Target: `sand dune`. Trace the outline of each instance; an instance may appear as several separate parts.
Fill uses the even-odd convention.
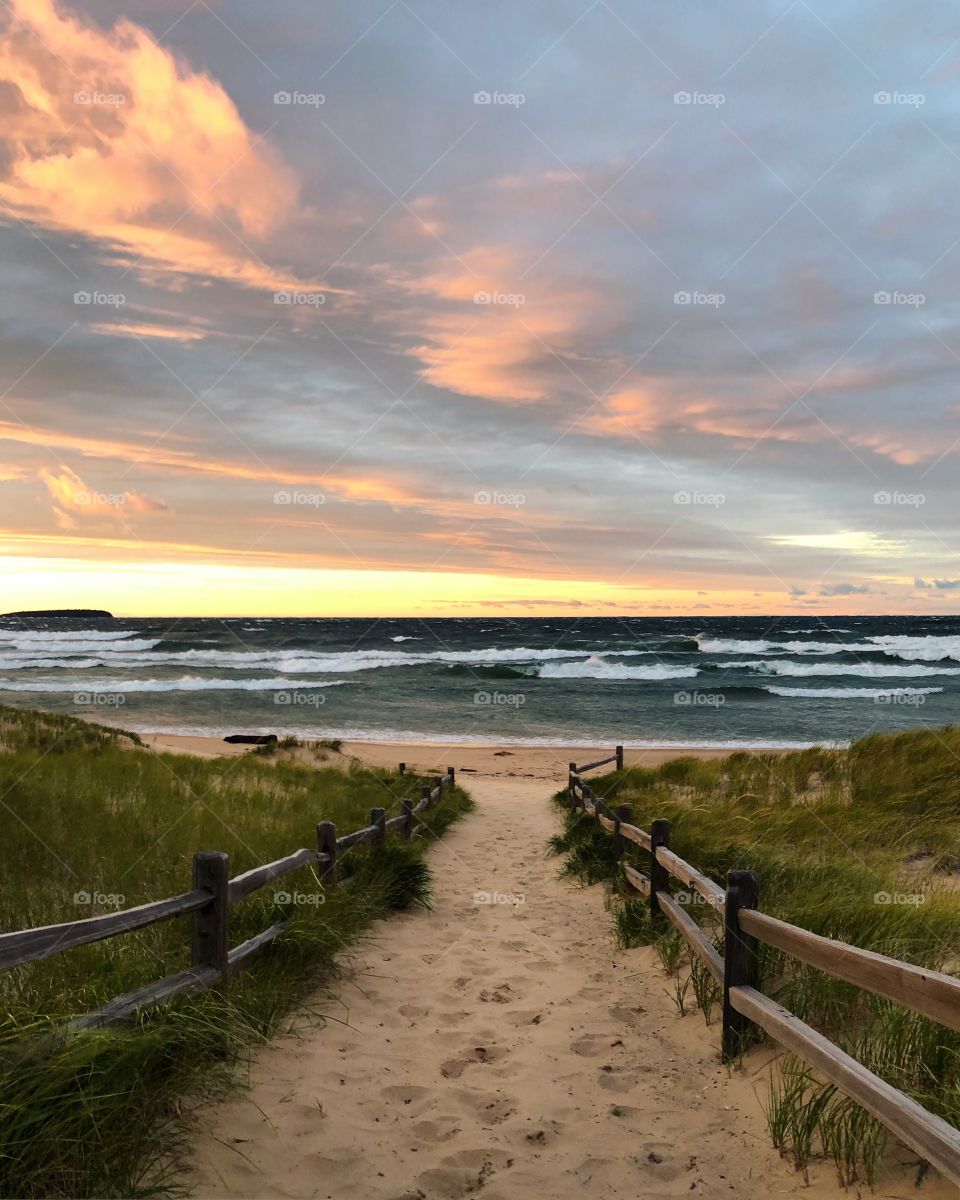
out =
[[[672,987],[649,950],[618,951],[612,942],[600,888],[585,890],[557,878],[557,860],[544,855],[544,841],[556,826],[543,781],[478,775],[470,781],[479,808],[430,851],[436,882],[435,910],[385,921],[356,957],[353,976],[315,999],[329,1023],[266,1047],[254,1057],[249,1092],[202,1112],[192,1183],[196,1197],[439,1200],[477,1194],[493,1200],[543,1196],[620,1198],[690,1196],[856,1196],[837,1187],[830,1167],[816,1168],[811,1189],[770,1147],[758,1099],[766,1093],[765,1058],[755,1054],[745,1072],[729,1072],[719,1064],[717,1025],[706,1028],[697,1012],[680,1019],[670,994]],[[876,1196],[916,1196],[909,1173]],[[927,1185],[927,1200],[951,1193]]]

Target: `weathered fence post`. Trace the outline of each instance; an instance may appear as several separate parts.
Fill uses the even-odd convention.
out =
[[[443,776],[438,776],[433,779],[432,788],[436,788],[438,802],[442,798],[443,790]]]
[[[669,874],[665,867],[658,861],[656,852],[659,847],[669,848],[670,830],[670,822],[665,819],[655,819],[651,825],[651,842],[650,907],[652,915],[659,915],[661,911],[657,893],[661,890],[668,891]]]
[[[226,984],[228,976],[229,926],[229,859],[227,853],[201,850],[193,855],[192,883],[193,889],[205,889],[213,893],[210,902],[193,914],[191,946],[192,967],[213,967],[219,972],[222,984]]]
[[[616,762],[616,771],[622,771],[624,767],[624,749],[622,745],[617,745],[615,748]]]
[[[447,767],[447,774],[449,778],[450,787],[453,788],[455,785],[455,769],[452,767]]]
[[[576,789],[576,763],[570,762],[568,765],[568,788],[571,806],[575,810],[579,805]]]
[[[421,786],[421,801],[425,801],[424,808],[429,807],[431,800],[431,794],[432,788],[428,785]]]
[[[613,851],[614,861],[618,863],[623,859],[625,848],[625,841],[620,830],[621,822],[630,823],[632,819],[632,808],[628,805],[618,805],[615,811],[615,823],[613,843]]]
[[[730,988],[740,986],[756,988],[758,980],[758,940],[742,931],[739,924],[739,913],[742,908],[753,909],[757,907],[759,885],[756,873],[745,870],[728,871],[724,923],[725,932],[722,1031],[722,1058],[727,1063],[739,1057],[746,1048],[746,1039],[751,1022],[731,1006],[729,996]]]
[[[337,851],[337,840],[335,823],[328,821],[322,821],[317,826],[317,837],[318,853],[329,856],[329,862],[320,866],[320,874],[321,881],[325,889],[336,888],[338,880]]]
[[[383,807],[371,809],[370,824],[376,827],[377,832],[372,841],[373,846],[383,846],[386,840],[385,817],[385,809]]]
[[[402,835],[407,841],[412,837],[413,827],[413,803],[411,799],[407,798],[402,800],[402,811],[404,819],[404,823],[402,827]]]
[[[404,775],[406,768],[406,762],[400,762],[398,772],[400,776]]]

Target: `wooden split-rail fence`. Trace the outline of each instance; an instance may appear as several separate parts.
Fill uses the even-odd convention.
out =
[[[316,827],[317,849],[305,848],[230,878],[228,853],[202,850],[193,855],[191,890],[177,896],[106,914],[59,924],[0,934],[0,969],[11,968],[83,945],[123,934],[176,917],[191,915],[191,967],[117,998],[94,1011],[69,1022],[68,1030],[98,1028],[119,1022],[141,1009],[162,1004],[181,994],[224,986],[289,927],[290,917],[281,920],[235,947],[230,949],[229,914],[231,906],[264,887],[305,866],[317,866],[325,889],[348,886],[352,878],[338,880],[338,860],[345,850],[363,843],[381,847],[392,832],[408,840],[418,834],[416,818],[455,784],[454,768],[448,768],[445,775],[422,787],[419,802],[403,798],[399,815],[387,820],[384,808],[373,808],[368,826],[338,837],[334,822],[322,821]]]
[[[623,748],[618,746],[613,756],[580,766],[569,763],[568,794],[572,809],[582,811],[613,836],[612,854],[631,888],[648,897],[652,914],[668,918],[722,989],[722,1056],[728,1062],[738,1058],[749,1044],[753,1027],[759,1027],[860,1105],[955,1184],[960,1185],[960,1131],[863,1066],[828,1039],[760,991],[758,945],[762,942],[805,964],[905,1006],[952,1030],[960,1030],[960,979],[819,935],[759,911],[759,880],[752,870],[730,870],[724,889],[670,850],[670,821],[654,819],[648,832],[633,824],[630,806],[620,805],[611,810],[583,779],[584,772],[615,762],[618,770],[623,770]],[[721,916],[724,932],[724,957],[668,890],[672,876]],[[637,844],[649,853],[649,876],[623,860],[627,843]]]

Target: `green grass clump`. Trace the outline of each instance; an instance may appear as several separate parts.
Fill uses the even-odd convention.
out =
[[[680,758],[654,768],[630,768],[591,780],[595,794],[610,804],[630,804],[634,823],[646,829],[656,817],[671,821],[671,849],[721,885],[730,869],[749,869],[758,873],[763,911],[827,937],[953,974],[960,970],[960,891],[955,886],[960,870],[960,729],[948,728],[867,737],[845,749],[812,748],[782,755],[737,753],[715,761]],[[826,1035],[863,1064],[949,1122],[960,1126],[960,1034],[762,946],[761,983],[763,990]],[[814,1153],[832,1157],[842,1183],[874,1179],[886,1145],[883,1127],[798,1064],[787,1062],[770,1092],[768,1118],[773,1139],[803,1170]],[[597,833],[593,820],[567,809],[563,832],[552,840],[553,850],[566,856],[564,869],[590,882],[618,878],[609,854],[609,835]],[[650,918],[648,902],[626,898],[612,906],[615,934],[621,945],[654,944],[668,971],[690,960],[667,923]],[[717,1001],[716,987],[700,968],[691,966],[691,986],[706,1018]],[[688,909],[723,953],[722,926],[707,905],[692,904]],[[626,857],[648,874],[649,855],[630,843]]]
[[[426,847],[470,806],[469,797],[457,788],[424,814],[427,835],[408,844],[392,837],[383,848],[353,847],[339,860],[341,878],[352,877],[350,887],[325,891],[314,869],[305,867],[230,908],[230,942],[234,946],[285,916],[293,918],[287,931],[228,988],[181,998],[122,1027],[53,1038],[65,1021],[189,965],[189,918],[176,919],[0,973],[0,1195],[24,1197],[137,1197],[167,1193],[174,1187],[182,1132],[181,1100],[190,1089],[214,1090],[228,1081],[248,1046],[286,1027],[317,980],[337,972],[340,955],[379,918],[406,907],[430,905],[430,874],[423,857]],[[232,875],[316,843],[316,822],[333,819],[342,834],[366,825],[375,806],[397,816],[403,798],[417,798],[424,780],[351,766],[350,772],[317,768],[279,753],[267,761],[255,755],[206,759],[137,749],[130,735],[67,718],[0,708],[0,789],[4,810],[4,871],[0,875],[0,918],[4,931],[58,923],[178,894],[191,887],[191,857],[196,850],[227,851]]]

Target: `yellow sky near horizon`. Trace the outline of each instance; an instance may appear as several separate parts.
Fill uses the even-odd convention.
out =
[[[639,616],[811,614],[810,603],[784,604],[781,589],[758,592],[670,588],[656,589],[604,582],[548,579],[480,573],[273,567],[267,568],[175,562],[140,563],[0,556],[0,608],[6,611],[64,607],[104,608],[121,617],[407,617],[523,615],[632,615]],[[859,597],[820,599],[814,612],[856,613]]]

